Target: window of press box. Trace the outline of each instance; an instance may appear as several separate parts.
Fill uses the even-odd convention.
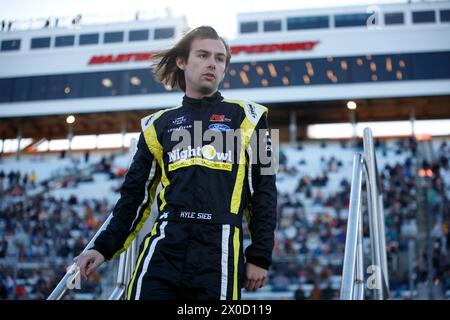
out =
[[[43,37],[39,38],[35,38],[31,39],[31,49],[49,48],[50,46],[51,38],[49,37]]]
[[[329,27],[329,16],[309,16],[305,17],[288,17],[287,22],[287,29],[290,30],[314,29],[327,28]]]
[[[0,103],[3,102],[10,102],[11,100],[13,88],[13,79],[0,79]]]
[[[30,77],[23,77],[19,78],[16,78],[14,82],[13,90],[12,95],[12,101],[25,101],[29,100],[28,96],[29,84],[30,80],[29,82]]]
[[[1,42],[1,46],[0,50],[3,51],[12,51],[19,50],[21,41],[20,39],[14,39],[10,40],[4,40]]]
[[[450,22],[450,10],[440,10],[440,21],[443,22]]]
[[[97,33],[93,33],[91,34],[81,34],[79,40],[79,44],[82,45],[98,44],[99,42],[99,34]]]
[[[84,84],[83,81],[83,74],[70,74],[72,75],[67,75],[65,83],[65,86],[63,90],[64,92],[64,98],[70,98],[81,97],[82,95],[82,88]]]
[[[369,18],[372,14],[364,13],[356,13],[354,14],[343,14],[335,15],[335,27],[347,27],[366,26]]]
[[[31,100],[44,100],[47,94],[47,90],[49,89],[48,84],[48,78],[45,76],[35,76],[29,78],[29,86],[28,99]]]
[[[73,35],[68,35],[66,36],[57,36],[55,39],[55,47],[62,47],[73,46],[75,41],[75,36]]]
[[[268,20],[263,22],[263,26],[264,32],[281,31],[282,26],[281,24],[281,20]]]
[[[385,21],[386,26],[387,25],[404,24],[404,13],[402,12],[393,12],[391,13],[385,13],[384,17]]]
[[[256,21],[253,21],[249,22],[242,22],[240,25],[240,33],[254,33],[258,32],[258,22]]]
[[[67,76],[65,75],[50,75],[52,76],[47,76],[46,83],[46,87],[47,89],[44,97],[41,98],[50,99],[61,99],[64,97],[66,86],[66,80]]]
[[[82,85],[81,90],[80,92],[82,97],[93,97],[98,96],[98,91],[101,84],[100,73],[92,72],[93,73],[88,73],[82,74],[82,79],[81,81]]]
[[[149,30],[133,30],[129,31],[129,41],[145,41],[149,39]]]
[[[411,13],[413,14],[412,19],[413,17],[413,23],[431,23],[435,22],[435,11],[418,11]]]
[[[123,42],[124,38],[124,32],[120,31],[121,32],[106,32],[104,35],[104,43],[114,43]]]
[[[158,40],[163,39],[168,39],[173,38],[175,33],[175,29],[171,27],[172,28],[159,28],[155,29],[154,34],[154,39]]]

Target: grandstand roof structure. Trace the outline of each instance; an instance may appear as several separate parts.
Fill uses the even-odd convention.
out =
[[[450,96],[442,97],[423,97],[356,100],[358,107],[356,114],[357,120],[362,122],[375,121],[387,121],[406,120],[410,119],[412,110],[417,120],[446,119],[450,118]],[[288,125],[291,110],[296,110],[298,120],[301,126],[318,123],[343,123],[349,121],[349,115],[345,100],[338,101],[320,101],[299,103],[299,102],[276,104],[268,104],[269,110],[269,120],[274,127],[282,127]],[[140,130],[140,119],[154,111],[153,109],[142,110],[90,113],[76,114],[76,122],[73,128],[73,134],[78,135],[119,133],[125,128],[127,132],[136,132]],[[46,115],[42,116],[36,116],[5,118],[0,118],[0,136],[4,139],[16,139],[20,126],[22,136],[37,139],[59,139],[67,137],[68,131],[66,120],[67,115]],[[305,133],[300,131],[299,138],[306,138]]]

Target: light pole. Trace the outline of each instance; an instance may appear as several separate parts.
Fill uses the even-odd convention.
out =
[[[298,131],[297,122],[297,114],[295,110],[292,110],[290,113],[290,122],[289,126],[290,138],[290,143],[293,147],[294,146],[297,144],[297,129]]]
[[[16,156],[16,160],[19,161],[21,157],[21,149],[22,131],[22,127],[20,121],[18,122],[17,133],[17,138],[16,136],[17,143]]]
[[[352,145],[354,146],[356,143],[357,132],[356,131],[356,120],[355,111],[357,107],[357,106],[356,102],[352,101],[348,101],[347,103],[347,107],[350,111],[350,121],[352,128]]]
[[[68,137],[67,135],[68,143],[68,157],[71,158],[72,158],[72,148],[73,130],[73,124],[75,121],[76,120],[74,116],[73,115],[69,115],[66,119],[66,123],[68,124]]]
[[[127,130],[127,120],[126,113],[123,113],[122,117],[121,134],[122,138],[121,149],[121,154],[125,154],[125,138]]]
[[[411,108],[410,119],[411,127],[411,131],[412,137],[415,137],[415,122],[416,118],[415,111],[415,107],[414,104]]]

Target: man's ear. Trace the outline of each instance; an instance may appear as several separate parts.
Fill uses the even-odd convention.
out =
[[[185,62],[183,58],[178,56],[176,59],[176,63],[179,69],[184,70],[185,68]]]

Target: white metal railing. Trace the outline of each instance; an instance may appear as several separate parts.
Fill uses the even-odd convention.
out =
[[[367,190],[371,255],[372,262],[367,271],[374,274],[368,278],[367,285],[368,289],[374,290],[374,298],[380,300],[389,298],[389,285],[384,224],[383,204],[378,175],[372,132],[369,128],[365,128],[363,136],[364,154],[354,154],[349,210],[343,267],[343,271],[340,298],[343,300],[360,300],[364,299],[364,286],[365,282],[364,275],[363,246],[362,191],[362,180],[363,172],[365,177]]]

